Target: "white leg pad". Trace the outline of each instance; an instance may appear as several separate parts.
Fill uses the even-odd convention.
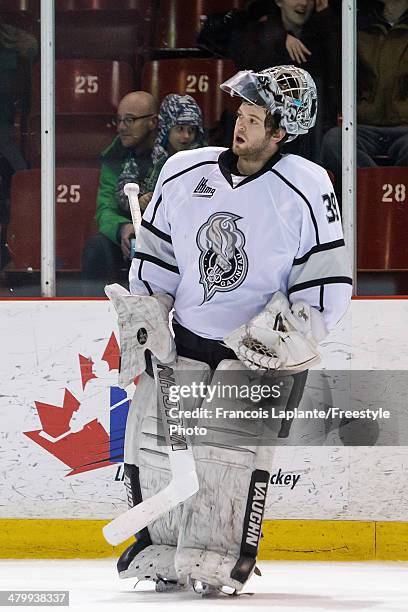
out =
[[[198,424],[208,426],[208,434],[204,445],[194,445],[194,452],[197,473],[200,487],[198,492],[184,503],[182,519],[175,562],[178,579],[180,583],[198,580],[215,587],[227,586],[240,591],[254,571],[274,447],[264,442],[265,424],[264,420],[233,419],[218,424],[216,418],[209,421],[202,419]],[[223,361],[214,373],[211,385],[223,385],[233,382],[239,385],[254,385],[259,383],[259,375],[247,369],[238,361]],[[228,408],[243,409],[250,407],[250,400],[235,400],[228,404]],[[219,405],[219,399],[215,398],[212,403],[202,404],[210,409]]]
[[[208,550],[203,550],[190,548],[185,548],[177,555],[175,563],[177,576],[179,583],[183,583],[188,575],[190,579],[210,584],[216,587],[228,586],[239,591],[244,587],[242,583],[231,578],[231,573],[237,562],[237,557],[225,554],[224,555]],[[249,578],[253,571],[252,570],[247,579]]]
[[[144,372],[140,378],[130,408],[126,427],[125,446],[125,463],[137,466],[139,470],[140,497],[144,500],[166,488],[171,479],[171,474],[161,419],[157,409],[155,381]],[[120,578],[132,577],[141,580],[148,575],[161,577],[172,581],[177,579],[174,566],[174,559],[181,520],[183,505],[181,504],[149,525],[148,531],[152,544],[140,551],[125,570],[120,572]],[[181,384],[208,382],[210,371],[209,365],[194,360],[180,357],[176,362]],[[202,398],[189,398],[184,401],[184,409],[191,410],[201,405]]]
[[[165,578],[166,580],[177,581],[177,577],[174,565],[174,559],[176,550],[175,546],[170,546],[162,545],[151,545],[141,551],[133,560],[130,564],[127,570],[121,573],[121,578],[136,578],[139,580],[152,580],[156,581],[161,578]]]

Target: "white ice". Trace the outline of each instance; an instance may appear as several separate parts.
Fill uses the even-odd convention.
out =
[[[0,590],[70,590],[70,606],[60,610],[108,610],[112,612],[123,612],[127,610],[155,612],[187,612],[191,609],[203,611],[234,610],[254,612],[254,608],[276,612],[309,612],[314,610],[333,611],[366,611],[379,612],[408,611],[408,564],[392,562],[342,563],[326,562],[259,562],[263,577],[253,576],[245,590],[248,594],[237,597],[222,596],[215,599],[204,599],[192,592],[174,593],[159,593],[139,589],[148,583],[140,584],[135,591],[133,580],[119,580],[116,575],[114,558],[97,560],[0,560]],[[45,608],[26,607],[22,610],[37,610]],[[16,609],[14,606],[0,609]]]

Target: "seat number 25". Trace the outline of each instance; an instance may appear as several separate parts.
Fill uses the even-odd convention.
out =
[[[326,208],[326,216],[329,223],[332,223],[340,220],[340,216],[337,201],[335,196],[333,192],[329,194],[322,194],[322,198]]]

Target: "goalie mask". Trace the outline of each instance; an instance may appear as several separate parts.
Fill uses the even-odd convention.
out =
[[[250,70],[241,71],[220,85],[221,89],[233,96],[238,96],[247,102],[264,108],[273,115],[279,115],[280,125],[287,133],[286,143],[294,140],[298,135],[305,134],[315,125],[317,110],[317,91],[314,81],[308,72],[295,66],[285,65],[266,69],[259,72],[254,72]]]

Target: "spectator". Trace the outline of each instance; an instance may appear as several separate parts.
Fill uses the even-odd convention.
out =
[[[26,77],[30,75],[32,62],[38,53],[38,44],[35,38],[30,34],[21,29],[5,23],[0,20],[0,269],[9,261],[9,255],[5,245],[6,237],[6,228],[9,218],[9,202],[11,177],[14,173],[27,167],[18,145],[15,140],[14,125],[17,103],[19,103],[22,114],[27,113],[29,102],[29,94],[30,80]]]
[[[230,11],[223,15],[212,16],[208,18],[198,39],[198,44],[220,55],[233,59],[239,69],[261,70],[272,65],[287,64],[299,65],[311,74],[319,88],[320,109],[324,109],[324,128],[328,128],[336,124],[337,116],[340,106],[340,80],[339,25],[337,17],[326,0],[278,0],[274,1],[257,0],[249,5],[246,11]]]
[[[374,158],[378,155],[389,155],[393,164],[403,166],[408,165],[408,0],[383,0],[364,5],[360,2],[360,9],[358,15],[358,89],[357,112],[357,166],[362,167],[375,167],[377,164]],[[322,164],[336,175],[336,192],[341,193],[341,127],[335,127],[325,135],[322,146]]]
[[[162,167],[168,158],[176,152],[198,148],[205,146],[203,125],[201,109],[193,98],[188,95],[169,94],[164,99],[159,110],[158,133],[152,155],[154,166],[143,186],[145,193],[140,199],[141,208],[144,210],[151,198]]]
[[[112,121],[117,127],[118,135],[101,156],[102,165],[97,200],[96,217],[99,233],[88,240],[85,246],[82,258],[82,271],[84,279],[100,279],[105,283],[118,277],[121,268],[129,268],[130,240],[134,233],[128,202],[123,192],[123,185],[130,180],[142,183],[152,169],[152,151],[157,129],[157,105],[152,95],[143,91],[128,93],[119,103],[117,117]]]

